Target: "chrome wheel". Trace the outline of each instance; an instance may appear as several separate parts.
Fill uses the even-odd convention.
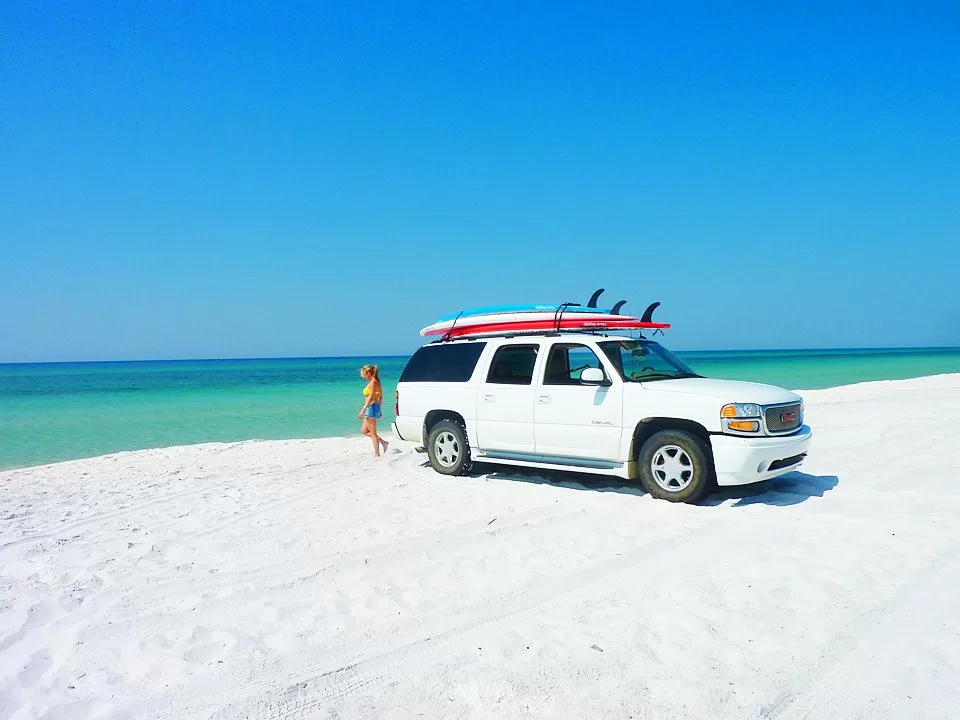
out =
[[[434,453],[437,460],[443,466],[448,468],[454,466],[459,458],[461,453],[461,447],[455,435],[447,430],[437,435],[434,442]]]
[[[693,479],[694,473],[693,461],[686,451],[677,445],[670,445],[661,446],[653,456],[650,467],[655,481],[659,487],[668,492],[674,493],[679,492],[687,488]]]

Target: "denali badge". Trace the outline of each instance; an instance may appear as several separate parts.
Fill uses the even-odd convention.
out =
[[[787,423],[796,420],[796,414],[791,412],[789,413],[781,413],[780,418],[781,423]]]

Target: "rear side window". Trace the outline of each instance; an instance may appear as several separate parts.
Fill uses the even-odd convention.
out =
[[[482,342],[471,342],[430,345],[422,347],[411,357],[400,378],[400,382],[466,382],[471,378],[479,358],[486,344]]]
[[[509,345],[500,348],[495,354],[488,377],[488,383],[500,384],[531,385],[539,346],[538,345]]]

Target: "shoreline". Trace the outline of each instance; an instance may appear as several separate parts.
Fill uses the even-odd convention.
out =
[[[285,438],[279,439],[249,438],[238,440],[216,441],[208,441],[138,448],[41,463],[0,468],[0,478],[6,473],[22,470],[41,468],[102,458],[160,450],[206,446],[230,446],[242,443],[277,443],[328,440],[352,440],[359,437],[359,432],[355,435],[322,435],[311,437]],[[815,393],[836,392],[842,389],[868,388],[876,385],[907,383],[931,379],[956,377],[960,380],[960,373],[938,373],[901,379],[883,380],[872,380],[809,390],[797,389],[793,391],[804,397]],[[386,424],[381,435],[393,437],[389,424]],[[405,442],[395,438],[389,442]],[[370,442],[364,438],[365,443]]]

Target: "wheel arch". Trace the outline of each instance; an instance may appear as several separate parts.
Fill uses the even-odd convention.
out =
[[[442,420],[451,420],[460,424],[466,429],[466,423],[462,415],[456,411],[445,409],[436,409],[428,412],[425,417],[422,434],[423,445],[426,446],[428,437],[433,427]]]
[[[650,436],[662,430],[683,430],[691,433],[700,439],[712,464],[713,461],[712,448],[709,431],[701,424],[695,421],[683,418],[663,417],[647,417],[638,422],[634,430],[630,452],[630,460],[638,460],[642,446]]]

